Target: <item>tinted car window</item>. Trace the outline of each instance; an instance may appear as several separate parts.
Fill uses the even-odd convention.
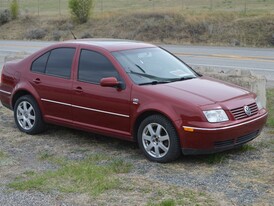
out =
[[[106,57],[99,53],[92,51],[86,50],[82,50],[81,52],[79,66],[78,76],[78,80],[86,82],[94,83],[98,84],[102,78],[109,77],[116,77],[119,81],[119,77],[118,73],[112,64]]]
[[[49,52],[45,53],[45,54],[41,56],[32,63],[32,65],[31,70],[35,72],[42,73],[46,72],[45,71],[46,66],[49,54],[51,53]]]
[[[49,56],[46,68],[46,74],[48,74],[60,77],[69,78],[71,73],[71,68],[75,51],[75,48],[62,48],[58,49],[55,49],[50,52],[50,56]]]

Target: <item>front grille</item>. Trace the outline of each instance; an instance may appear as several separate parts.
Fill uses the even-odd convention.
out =
[[[249,117],[245,112],[244,110],[244,106],[242,107],[237,108],[230,110],[230,111],[236,120],[239,120]],[[250,116],[256,115],[258,112],[258,108],[256,103],[252,103],[252,104],[247,105],[250,109],[251,110],[251,114]]]
[[[260,132],[260,130],[258,130],[254,132],[237,138],[235,139],[231,139],[223,141],[218,141],[214,142],[214,145],[216,149],[224,148],[229,147],[231,147],[243,144],[252,140],[256,137],[257,137]]]
[[[220,141],[214,142],[214,144],[215,148],[226,147],[233,146],[234,144],[234,139],[229,139],[231,140]]]

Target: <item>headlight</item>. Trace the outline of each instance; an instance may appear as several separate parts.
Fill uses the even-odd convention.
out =
[[[259,110],[263,109],[263,107],[261,102],[258,97],[255,99],[258,109]]]
[[[203,111],[204,114],[207,119],[210,123],[214,123],[227,121],[229,120],[227,115],[226,114],[224,110],[220,109],[219,110],[215,110]]]

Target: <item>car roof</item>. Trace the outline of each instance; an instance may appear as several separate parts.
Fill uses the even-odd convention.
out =
[[[115,39],[95,39],[91,38],[93,39],[80,39],[72,40],[64,42],[62,43],[73,43],[81,45],[87,45],[99,47],[107,50],[111,52],[116,51],[128,50],[133,49],[157,47],[154,45],[138,41],[131,40]]]

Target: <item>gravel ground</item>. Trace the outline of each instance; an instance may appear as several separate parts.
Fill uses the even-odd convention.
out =
[[[145,191],[146,187],[158,187],[166,191],[176,188],[174,190],[201,192],[205,193],[205,200],[207,205],[274,205],[274,148],[273,141],[274,129],[265,128],[262,134],[243,149],[236,149],[218,156],[223,160],[210,163],[212,156],[185,156],[172,163],[166,164],[160,164],[147,161],[141,153],[136,144],[65,128],[54,126],[50,126],[43,135],[31,136],[19,132],[15,125],[11,112],[0,105],[0,152],[7,154],[5,158],[0,159],[0,206],[18,205],[27,206],[40,206],[107,205],[146,205],[152,197]],[[28,191],[17,191],[9,188],[8,184],[28,171],[42,172],[56,169],[56,165],[48,162],[39,160],[39,155],[45,151],[56,156],[61,156],[73,160],[80,160],[85,158],[88,153],[107,153],[115,157],[119,156],[134,166],[128,174],[121,175],[121,181],[130,182],[132,190],[128,191],[122,190],[115,190],[107,191],[98,198],[91,197],[85,194],[63,193],[57,190],[44,192],[34,190]],[[195,201],[190,199],[189,205],[196,205]],[[202,199],[198,198],[201,204]]]

